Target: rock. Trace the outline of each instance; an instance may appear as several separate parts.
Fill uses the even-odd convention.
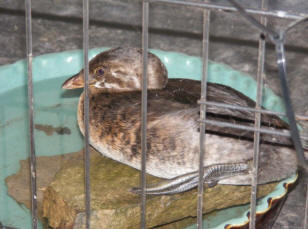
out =
[[[132,187],[138,186],[140,176],[139,171],[102,156],[97,152],[93,150],[91,153],[91,169],[90,173],[91,193],[91,207],[92,211],[91,222],[91,228],[138,228],[140,225],[140,197],[130,191]],[[84,228],[85,223],[84,188],[84,180],[83,155],[81,151],[62,164],[61,168],[48,187],[44,190],[43,209],[43,217],[46,217],[50,226],[54,228],[70,228],[79,229]],[[147,226],[152,227],[160,225],[166,225],[162,228],[180,228],[181,220],[182,219],[196,216],[197,196],[197,189],[192,190],[181,194],[172,195],[154,196],[147,197]],[[250,199],[250,186],[244,186],[218,185],[212,188],[207,188],[204,195],[204,207],[203,212],[208,213],[215,210],[248,203]],[[264,196],[273,190],[277,183],[272,183],[259,186],[258,196]],[[162,180],[151,176],[147,176],[147,184],[153,184]],[[165,224],[177,221],[177,225],[167,225]],[[188,220],[181,222],[187,224]]]
[[[63,162],[72,158],[76,154],[72,153],[70,154],[54,156],[50,157],[51,156],[43,156],[37,157],[37,195],[39,216],[43,215],[42,214],[42,209],[43,191],[49,184],[53,180],[55,175],[60,168]],[[19,203],[25,205],[29,210],[31,206],[30,193],[30,185],[29,160],[21,160],[20,163],[20,168],[19,172],[8,177],[5,179],[8,189],[8,194]]]

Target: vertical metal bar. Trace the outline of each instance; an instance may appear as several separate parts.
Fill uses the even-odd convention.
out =
[[[286,112],[289,122],[289,126],[293,142],[298,158],[298,166],[304,168],[302,169],[306,169],[307,165],[307,161],[305,158],[299,133],[297,126],[293,109],[292,102],[290,96],[288,84],[287,79],[286,63],[285,54],[285,50],[284,46],[283,39],[284,34],[281,33],[279,38],[274,40],[277,58],[278,71],[279,75],[281,88],[285,106],[286,108]]]
[[[250,229],[255,229],[256,211],[256,201],[258,181],[258,168],[259,164],[260,136],[260,132],[254,131],[254,152],[253,156],[252,179],[252,183],[251,200],[250,219],[250,223],[249,225]],[[263,82],[264,67],[265,53],[265,40],[261,38],[259,40],[258,62],[257,83],[257,90],[256,109],[259,110],[261,109],[262,100]],[[255,128],[260,128],[261,118],[261,112],[256,112],[255,115]],[[262,10],[266,10],[267,6],[267,2],[264,0],[262,0]],[[267,18],[261,16],[261,23],[266,26]]]
[[[34,128],[34,113],[33,90],[32,67],[32,57],[33,59],[32,50],[32,25],[31,4],[31,0],[26,0],[25,4],[26,16],[26,36],[27,58],[28,84],[28,95],[29,117],[29,126],[30,148],[30,173],[31,195],[31,202],[32,224],[32,228],[35,229],[37,228],[37,196],[36,177],[37,179],[36,172],[36,155],[35,151]]]
[[[142,96],[141,117],[142,121],[141,126],[141,149],[142,153],[141,170],[141,228],[144,229],[146,228],[146,195],[145,191],[146,187],[146,164],[147,142],[147,87],[148,81],[147,76],[148,54],[148,35],[149,13],[149,2],[143,0],[143,5],[142,28],[142,63],[143,67],[142,78]]]
[[[252,173],[251,196],[250,214],[250,218],[249,229],[255,229],[256,222],[256,203],[257,195],[258,179],[258,175],[260,144],[260,132],[255,130],[254,135],[254,145],[253,160]],[[263,81],[264,70],[265,54],[265,39],[261,37],[259,39],[258,60],[257,83],[257,90],[256,107],[255,105],[256,110],[261,110],[262,103]],[[255,116],[255,128],[261,128],[261,113],[256,111]],[[261,10],[267,10],[267,0],[262,0]],[[267,24],[267,18],[263,16],[261,18],[261,22],[265,27]]]
[[[198,194],[197,218],[197,229],[203,229],[203,204],[204,182],[204,168],[203,161],[205,150],[205,127],[206,123],[204,122],[206,118],[206,104],[200,104],[200,136],[199,140],[200,145],[199,162],[199,171]],[[200,101],[206,101],[207,82],[208,62],[208,54],[209,40],[210,18],[210,11],[204,8],[203,15],[203,32],[202,49],[203,67],[202,71],[201,90],[201,96]]]
[[[284,42],[285,36],[287,31],[297,24],[306,20],[306,18],[303,18],[296,22],[290,24],[285,30],[280,30],[279,34],[277,32],[266,27],[260,23],[253,17],[247,13],[243,7],[239,4],[234,1],[236,0],[229,0],[230,4],[231,3],[237,8],[241,15],[258,28],[262,32],[267,33],[272,41],[275,45],[275,50],[276,50],[278,70],[282,92],[286,109],[286,113],[289,121],[289,125],[292,135],[291,135],[296,151],[298,158],[298,166],[305,169],[308,163],[305,159],[301,141],[295,118],[290,96],[287,80],[286,63],[285,57]]]
[[[304,225],[304,229],[308,229],[308,184],[306,184],[306,199],[305,210]]]
[[[89,93],[90,95],[89,86],[89,63],[88,59],[89,39],[89,0],[83,0],[83,44],[84,66],[84,113],[85,135],[84,141],[85,147],[84,157],[85,165],[84,169],[85,179],[85,200],[86,222],[86,228],[89,229],[90,227],[90,216],[91,212],[90,199],[90,164],[89,141]]]

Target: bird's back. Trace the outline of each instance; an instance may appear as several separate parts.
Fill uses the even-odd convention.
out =
[[[199,107],[198,102],[201,86],[199,81],[180,79],[171,79],[164,90],[148,90],[147,141],[147,172],[153,175],[166,178],[170,178],[197,170],[199,152]],[[90,100],[90,140],[92,145],[104,155],[140,170],[141,150],[141,92],[103,93],[93,91]],[[251,157],[252,142],[237,140],[244,136],[252,137],[251,133],[236,132],[236,130],[209,126],[207,132],[211,133],[207,137],[208,151],[208,159],[206,164],[210,164],[222,162],[237,162],[244,161]],[[222,85],[209,84],[207,94],[209,100],[252,107],[255,103],[234,90]],[[212,119],[222,119],[226,121],[240,122],[244,120],[254,120],[253,112],[231,110],[213,107],[208,107],[208,116]],[[81,95],[78,118],[80,128],[83,133],[83,100]],[[284,124],[277,116],[272,119],[268,116],[264,117],[279,124],[282,129]],[[216,114],[211,117],[211,113]],[[221,146],[226,146],[223,150]]]

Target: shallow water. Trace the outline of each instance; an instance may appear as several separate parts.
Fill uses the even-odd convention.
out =
[[[10,90],[0,96],[0,154],[1,158],[0,163],[0,220],[4,225],[8,225],[20,228],[31,228],[31,221],[29,215],[29,210],[24,206],[19,205],[11,198],[7,194],[7,188],[5,184],[5,178],[10,175],[15,173],[20,169],[19,161],[29,157],[28,126],[27,91],[25,87],[21,87]],[[83,147],[82,137],[78,129],[76,118],[77,103],[81,90],[67,91],[61,90],[61,85],[67,77],[63,77],[50,80],[40,81],[34,85],[35,111],[35,140],[36,154],[39,156],[46,156],[62,154],[78,151]]]
[[[30,211],[23,205],[19,204],[13,199],[7,195],[7,188],[5,182],[5,178],[17,172],[20,168],[19,161],[24,160],[29,157],[28,126],[27,91],[25,87],[20,87],[8,91],[0,96],[0,154],[1,158],[0,163],[0,221],[5,225],[26,229],[31,228],[31,222]],[[65,91],[61,89],[61,85],[69,76],[41,81],[34,85],[35,111],[35,140],[36,154],[39,156],[47,156],[63,154],[78,151],[83,148],[83,139],[77,125],[77,117],[76,112],[78,100],[81,90]],[[245,206],[229,208],[207,216],[204,222],[205,228],[216,228],[222,221],[229,220],[234,220],[248,210],[249,206]],[[38,228],[42,228],[41,221]],[[195,228],[193,226],[188,228]]]
[[[39,80],[34,86],[35,118],[35,148],[38,156],[47,156],[63,154],[78,151],[83,148],[83,139],[78,129],[76,115],[77,103],[81,90],[65,91],[61,89],[61,84],[71,75],[79,71],[82,65],[82,51],[70,51],[56,54],[49,54],[34,58],[34,79]],[[15,85],[23,85],[26,78],[26,65],[24,60],[11,65],[2,66],[0,70],[1,75],[0,94],[0,220],[4,225],[26,229],[31,228],[31,219],[28,208],[19,204],[7,195],[7,188],[5,184],[5,178],[17,172],[20,166],[19,161],[29,158],[28,112],[27,107],[27,89],[23,86],[14,89]],[[256,90],[255,81],[249,76],[233,70],[227,66],[216,63],[209,62],[209,81],[228,85],[240,91],[251,98],[255,98]],[[200,79],[201,75],[201,60],[195,57],[191,57],[177,53],[166,52],[154,50],[167,66],[169,77]],[[214,228],[227,219],[231,219],[235,222],[241,222],[246,219],[246,215],[239,212],[236,207],[219,211],[219,214],[207,217],[208,221],[204,228]],[[282,101],[270,90],[264,90],[264,106],[270,110],[283,111]],[[274,196],[281,195],[284,190],[281,183]],[[262,209],[267,206],[266,198],[263,198]],[[101,49],[91,50],[93,56]],[[233,213],[237,212],[237,219]],[[8,91],[7,88],[14,88]]]

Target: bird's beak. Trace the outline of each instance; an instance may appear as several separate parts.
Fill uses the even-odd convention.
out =
[[[83,88],[84,86],[84,77],[82,72],[80,72],[66,80],[62,85],[62,88],[65,89],[72,89]]]

